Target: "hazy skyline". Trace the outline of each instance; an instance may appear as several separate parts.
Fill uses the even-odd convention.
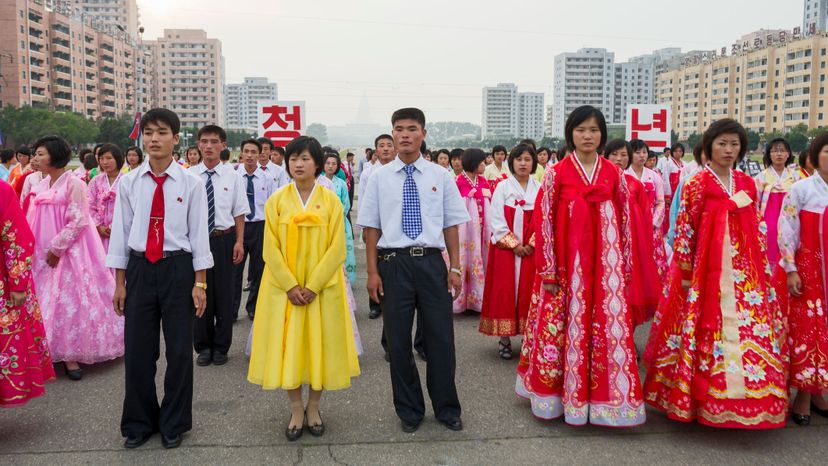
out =
[[[232,2],[209,0],[138,0],[145,41],[162,36],[164,28],[201,29],[222,42],[227,83],[241,82],[245,76],[263,76],[278,84],[280,100],[306,100],[308,123],[317,122],[335,126],[355,121],[362,96],[367,98],[371,123],[386,124],[394,108],[416,105],[424,110],[429,121],[464,121],[480,124],[482,87],[512,81],[523,91],[545,92],[547,106],[551,103],[555,55],[585,47],[600,47],[615,52],[616,63],[663,47],[681,47],[683,51],[727,47],[741,36],[759,29],[789,29],[801,25],[803,0],[741,0],[731,1],[697,0],[692,2],[628,0],[622,3],[605,0],[584,0],[568,3],[528,0],[506,2],[457,0],[406,2],[375,0],[309,0],[302,2],[251,0]]]

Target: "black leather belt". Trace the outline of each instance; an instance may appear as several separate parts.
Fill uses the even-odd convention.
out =
[[[436,254],[441,254],[442,250],[438,248],[416,247],[411,247],[407,248],[401,248],[379,249],[378,252],[378,259],[386,261],[397,255],[404,255],[412,257],[421,257]]]
[[[189,255],[192,253],[182,250],[175,251],[163,251],[161,259]],[[146,256],[145,252],[137,251],[131,251],[130,254],[136,257],[145,258]]]
[[[208,235],[211,237],[218,237],[227,235],[235,232],[235,226],[225,230],[215,230]]]

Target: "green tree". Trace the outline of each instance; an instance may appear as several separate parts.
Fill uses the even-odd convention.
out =
[[[64,138],[73,146],[93,142],[98,134],[99,130],[96,124],[79,114],[68,112],[57,112],[44,108],[25,106],[18,108],[9,106],[0,110],[0,125],[7,137],[17,144],[30,144],[40,137],[48,135],[56,135]]]
[[[126,114],[118,118],[104,118],[98,120],[99,133],[95,141],[101,143],[112,143],[117,145],[124,150],[129,147],[135,144],[135,141],[129,138],[134,122],[132,116]]]
[[[327,134],[327,128],[325,125],[318,123],[311,123],[308,127],[306,132],[307,136],[310,136],[315,138],[323,145],[327,144],[328,137]]]
[[[758,132],[749,129],[746,130],[748,143],[748,151],[752,151],[756,150],[759,144],[760,140],[760,136]]]
[[[698,133],[694,132],[687,138],[687,143],[689,147],[687,152],[692,152],[693,148],[701,141],[702,135]]]
[[[255,133],[242,130],[227,130],[227,144],[228,148],[233,149],[239,148],[241,142],[247,139],[255,138]]]

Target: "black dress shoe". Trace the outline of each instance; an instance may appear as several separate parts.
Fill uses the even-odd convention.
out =
[[[419,356],[422,361],[427,361],[427,359],[426,355],[424,351],[417,351],[418,356]]]
[[[213,354],[212,359],[213,364],[218,365],[222,365],[226,364],[228,360],[228,356],[225,354],[218,352],[217,352]]]
[[[289,419],[288,426],[285,431],[285,435],[288,441],[292,442],[297,440],[302,437],[304,429],[304,423],[305,425],[306,417],[301,426],[295,427],[290,427],[290,417]]]
[[[459,418],[449,420],[440,420],[439,422],[441,423],[449,429],[455,431],[459,431],[463,429],[462,420]]]
[[[818,407],[812,402],[811,403],[810,410],[823,417],[824,417],[828,418],[828,409],[822,409]]]
[[[70,380],[77,381],[81,380],[83,375],[82,371],[80,367],[78,367],[78,369],[71,370],[67,368],[69,367],[65,365],[65,373],[68,377]]]
[[[128,436],[124,442],[124,447],[128,449],[133,449],[138,447],[142,445],[148,441],[152,435],[151,432],[141,436]]]
[[[386,350],[384,357],[385,361],[390,363],[390,355]]]
[[[196,362],[197,366],[208,366],[212,361],[212,355],[210,350],[204,350],[198,354]]]
[[[320,416],[320,424],[312,425],[308,423],[307,427],[310,434],[316,437],[321,437],[325,432],[325,426],[321,419],[321,414]]]
[[[254,320],[254,313],[248,313],[248,319],[252,321]]]
[[[407,422],[409,421],[402,420],[401,423],[402,430],[406,433],[412,433],[418,430],[422,422],[423,421],[419,421],[415,423]]]
[[[379,308],[371,308],[369,311],[369,319],[377,319],[381,314],[381,309]]]
[[[811,416],[809,415],[795,413],[791,411],[791,417],[794,422],[795,423],[800,426],[806,426],[810,425]]]
[[[243,288],[243,291],[250,291],[251,287],[251,282],[247,281]]]
[[[165,435],[162,435],[162,446],[166,449],[171,449],[176,448],[180,446],[182,442],[182,434],[178,434],[169,437]]]

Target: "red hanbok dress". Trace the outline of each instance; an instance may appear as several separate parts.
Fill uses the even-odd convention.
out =
[[[518,395],[530,399],[533,415],[547,420],[564,415],[566,423],[575,425],[592,424],[622,427],[640,425],[646,420],[633,336],[633,316],[626,299],[631,255],[628,190],[623,173],[618,167],[601,158],[597,160],[592,174],[587,174],[576,157],[571,155],[547,171],[536,201],[533,222],[535,229],[537,276],[519,364],[516,391]],[[557,293],[546,292],[543,284],[557,284],[560,288]]]
[[[718,427],[760,429],[784,427],[787,407],[786,356],[784,349],[784,323],[766,259],[765,239],[755,201],[757,195],[755,182],[745,173],[731,171],[731,190],[726,189],[709,167],[697,175],[687,180],[682,188],[677,222],[673,264],[664,297],[659,306],[660,322],[653,327],[648,345],[649,366],[644,388],[647,403],[666,412],[669,418],[687,422],[697,419],[701,423]],[[682,281],[690,285],[688,291],[683,290]]]
[[[515,336],[524,332],[535,276],[535,264],[533,256],[519,257],[512,250],[519,245],[534,245],[532,218],[535,200],[540,184],[530,175],[525,191],[515,177],[510,177],[498,183],[492,197],[489,223],[492,234],[485,280],[483,304],[479,327],[481,333],[494,336]]]
[[[631,278],[627,285],[627,297],[630,308],[633,312],[633,321],[635,326],[641,325],[652,318],[659,300],[662,282],[658,272],[655,257],[655,248],[653,234],[653,216],[649,193],[644,185],[636,176],[625,173],[629,194],[630,225],[632,244],[632,253],[630,260]]]
[[[663,165],[662,175],[664,183],[664,187],[665,201],[666,205],[670,205],[680,182],[681,178],[681,172],[684,167],[683,161],[670,157]],[[669,229],[669,221],[664,221],[662,224],[662,233],[666,234]]]
[[[802,294],[798,297],[790,296],[788,318],[789,325],[788,340],[791,362],[789,384],[798,390],[817,395],[828,394],[828,288],[825,281],[828,277],[828,184],[817,174],[794,184],[784,201],[779,222],[779,244],[781,256],[780,264],[785,272],[798,272],[802,283]]]
[[[640,179],[633,168],[631,167],[624,172],[633,176],[644,185],[644,188],[651,205],[652,211],[652,226],[653,246],[654,250],[653,254],[660,282],[662,282],[666,276],[669,265],[663,228],[665,221],[667,206],[665,202],[663,180],[661,175],[654,171],[644,167]],[[669,218],[666,221],[669,226]]]
[[[787,193],[795,182],[801,180],[797,171],[784,168],[781,174],[777,173],[773,167],[768,167],[755,177],[759,197],[758,202],[759,210],[765,220],[768,242],[767,254],[769,263],[772,269],[778,264],[780,256],[778,244],[778,224],[783,201]]]
[[[3,258],[0,262],[0,298],[2,302],[0,309],[0,407],[10,407],[24,405],[31,399],[41,396],[45,392],[44,384],[55,377],[39,306],[35,295],[31,271],[34,240],[31,230],[19,206],[17,196],[8,184],[0,182],[0,249]],[[12,305],[11,292],[26,292],[27,298],[23,305],[16,307]]]
[[[478,176],[474,186],[464,172],[455,178],[457,185],[470,216],[471,220],[458,226],[460,245],[460,264],[462,283],[462,290],[453,302],[453,313],[461,313],[467,310],[482,312],[486,265],[488,258],[489,240],[491,236],[487,220],[492,194],[489,182],[482,176]],[[444,258],[448,264],[448,256],[444,252]]]

